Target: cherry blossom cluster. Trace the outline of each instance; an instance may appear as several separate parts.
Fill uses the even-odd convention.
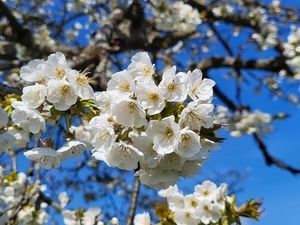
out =
[[[247,134],[251,134],[255,132],[259,134],[269,133],[273,130],[270,124],[272,121],[272,117],[270,114],[266,113],[256,110],[252,112],[250,112],[246,110],[232,114],[228,112],[228,109],[222,106],[218,106],[217,109],[217,113],[216,117],[219,121],[218,122],[222,123],[227,125],[225,127],[229,130],[231,135],[235,137],[239,137],[242,135]]]
[[[39,137],[46,129],[46,123],[56,119],[52,113],[53,109],[59,112],[63,112],[76,105],[77,101],[81,101],[94,99],[94,93],[92,88],[89,84],[89,80],[84,74],[70,68],[64,55],[60,52],[49,55],[48,60],[33,60],[21,68],[20,73],[20,77],[25,81],[31,84],[24,87],[22,92],[21,101],[12,101],[11,105],[14,109],[11,114],[11,119],[13,123],[13,127],[8,127],[6,133],[1,136],[6,135],[1,140],[5,138],[7,145],[10,144],[10,147],[25,147],[29,140],[29,132]],[[86,144],[72,139],[56,151],[50,147],[44,146],[35,148],[25,152],[25,156],[31,160],[39,162],[41,166],[48,169],[59,167],[60,163],[69,157],[80,155],[86,148]],[[12,138],[16,138],[18,142],[12,140]],[[5,112],[1,108],[1,114]]]
[[[69,68],[65,56],[61,53],[50,54],[47,61],[41,60],[34,60],[20,69],[20,75],[24,80],[36,83],[25,87],[20,101],[12,101],[13,108],[11,115],[14,128],[19,132],[23,131],[34,134],[38,139],[48,123],[60,123],[57,117],[67,117],[78,116],[82,118],[86,112],[77,112],[75,108],[84,101],[88,101],[89,107],[85,110],[93,110],[93,116],[78,127],[72,126],[72,122],[66,125],[67,132],[72,134],[65,144],[56,150],[46,142],[24,153],[27,158],[36,162],[46,169],[58,168],[65,159],[78,156],[88,149],[92,149],[92,154],[95,159],[104,161],[107,165],[124,170],[130,170],[137,169],[136,175],[140,178],[141,182],[151,187],[162,188],[175,184],[180,177],[191,177],[197,173],[209,155],[211,149],[217,148],[216,143],[208,136],[201,134],[202,130],[213,129],[215,120],[213,112],[215,106],[212,104],[214,80],[203,78],[201,71],[197,69],[186,72],[176,72],[176,67],[166,68],[161,77],[156,73],[155,68],[146,52],[138,52],[131,58],[131,62],[127,69],[114,73],[108,83],[106,91],[94,93],[86,76],[78,71]],[[24,135],[23,140],[28,141],[28,136]],[[2,120],[6,123],[8,116]],[[4,109],[0,112],[5,114]]]
[[[39,192],[45,190],[45,186],[40,185],[38,181],[28,184],[28,179],[24,173],[12,173],[8,175],[4,176],[2,167],[0,167],[0,207],[1,205],[0,214],[0,224],[8,224],[11,218],[15,218],[16,224],[33,225],[42,225],[47,223],[49,217],[46,212],[47,204],[41,202],[40,207],[36,207],[38,203]]]
[[[86,75],[70,68],[63,53],[58,52],[54,54],[49,55],[47,60],[33,60],[28,63],[28,65],[22,67],[20,71],[20,77],[26,81],[34,83],[34,84],[23,88],[22,104],[18,102],[13,105],[16,109],[25,107],[31,110],[35,110],[47,101],[47,104],[54,107],[57,111],[66,111],[77,102],[78,97],[84,100],[93,99],[94,95],[93,89],[89,84],[89,79],[85,76]]]
[[[230,202],[230,198],[227,194],[227,185],[223,184],[218,187],[213,182],[209,181],[205,181],[200,185],[196,185],[194,193],[186,195],[184,195],[178,190],[177,186],[171,186],[167,189],[159,191],[159,195],[167,199],[169,209],[174,213],[174,220],[177,225],[193,225],[204,224],[217,223],[222,218],[225,208],[225,202],[229,200]]]
[[[151,8],[152,12],[154,15],[156,28],[161,31],[174,32],[179,35],[182,35],[190,33],[196,30],[196,26],[201,23],[201,19],[200,19],[198,11],[191,6],[186,4],[182,1],[171,2],[167,0],[162,1],[153,1],[153,3],[156,7]],[[157,7],[158,4],[161,7]]]
[[[201,71],[197,69],[191,72],[185,73],[181,72],[177,73],[175,66],[165,70],[159,82],[150,58],[146,52],[140,52],[132,57],[131,62],[127,69],[113,74],[107,85],[107,91],[95,93],[95,103],[100,111],[100,115],[92,118],[85,129],[90,133],[90,142],[93,147],[93,155],[97,160],[102,160],[112,167],[117,167],[124,170],[130,170],[138,168],[139,163],[139,171],[135,174],[140,177],[141,182],[152,187],[166,187],[177,182],[180,176],[189,177],[197,173],[209,154],[211,148],[215,147],[215,143],[200,136],[201,128],[211,129],[214,125],[213,106],[212,101],[214,81],[202,77]]]
[[[99,208],[90,208],[86,210],[65,210],[62,212],[64,220],[65,225],[82,225],[80,224],[89,225],[104,225],[104,224],[100,219],[102,218],[101,211]]]
[[[9,117],[7,113],[4,109],[0,107],[0,144],[1,148],[0,150],[0,154],[8,151],[14,147],[18,148],[22,148],[26,147],[26,146],[29,141],[29,132],[26,131],[13,126],[9,126]]]
[[[296,79],[300,79],[300,35],[300,29],[297,27],[295,27],[293,26],[291,31],[289,35],[288,36],[287,41],[288,42],[284,43],[284,53],[287,58],[288,58],[287,63],[293,68],[295,73],[294,78]]]

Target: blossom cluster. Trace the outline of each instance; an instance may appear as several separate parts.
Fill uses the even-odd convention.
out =
[[[7,145],[10,144],[9,148],[16,147],[25,147],[29,141],[29,132],[39,137],[46,129],[47,122],[56,119],[52,114],[52,109],[61,112],[68,110],[77,103],[78,99],[82,101],[85,100],[94,99],[94,92],[89,83],[89,79],[82,73],[69,67],[65,57],[61,52],[49,55],[48,60],[33,60],[20,69],[20,77],[25,81],[31,84],[24,87],[22,91],[21,101],[13,101],[11,104],[14,109],[11,114],[11,119],[14,125],[7,128],[5,135]],[[59,167],[60,163],[69,157],[80,155],[86,148],[86,144],[72,139],[56,151],[50,147],[44,146],[35,148],[25,152],[25,156],[31,160],[39,162],[41,166],[48,169]],[[12,140],[12,138],[16,138],[18,142]],[[6,113],[1,108],[1,113]],[[4,138],[0,138],[2,144]]]
[[[288,42],[284,43],[284,54],[288,59],[287,61],[288,65],[292,67],[295,71],[294,79],[300,79],[300,46],[300,29],[295,27],[292,27],[292,30],[288,36],[287,41]]]
[[[65,210],[62,212],[64,220],[65,225],[82,225],[80,224],[89,225],[104,225],[104,223],[100,220],[102,216],[101,214],[101,210],[98,208],[90,208],[86,210]]]
[[[65,57],[61,52],[49,55],[47,61],[41,60],[33,60],[28,63],[28,65],[22,67],[20,71],[20,77],[26,81],[36,83],[33,85],[27,86],[23,88],[23,95],[21,96],[24,107],[34,110],[41,106],[47,99],[47,104],[53,105],[56,110],[61,111],[66,111],[77,102],[78,97],[84,100],[93,98],[94,93],[92,88],[89,84],[88,77],[76,70],[70,69]],[[13,106],[17,109],[19,104],[15,103]]]
[[[42,225],[47,223],[49,217],[46,212],[47,204],[41,202],[40,207],[36,207],[38,203],[39,192],[45,190],[45,187],[39,184],[39,182],[34,182],[27,185],[27,180],[26,174],[22,173],[12,173],[6,176],[3,176],[3,170],[0,166],[0,206],[1,206],[0,213],[0,224],[7,224],[12,218],[16,218],[16,224],[33,225]]]
[[[196,186],[193,194],[184,195],[178,190],[177,186],[171,186],[167,189],[159,191],[159,195],[167,199],[169,209],[174,213],[174,220],[177,225],[198,225],[199,223],[204,224],[217,223],[221,218],[224,212],[225,208],[225,202],[231,198],[227,194],[227,185],[223,184],[218,187],[213,182],[209,181],[205,181],[201,184]]]
[[[29,132],[26,131],[13,126],[9,126],[9,117],[7,113],[4,109],[0,107],[0,147],[1,145],[0,154],[6,152],[14,147],[17,148],[22,148],[26,147],[26,146],[29,141]]]
[[[85,113],[72,110],[85,100],[89,101],[89,107],[85,110],[93,110],[94,114],[79,127],[72,126],[72,122],[66,125],[67,132],[72,134],[65,144],[56,150],[46,143],[25,152],[25,156],[29,159],[37,162],[46,169],[57,168],[66,158],[78,156],[88,149],[92,149],[92,154],[95,159],[104,161],[107,165],[124,170],[137,169],[136,175],[140,178],[141,182],[151,187],[162,188],[175,184],[180,177],[191,177],[197,173],[209,155],[211,149],[217,148],[217,144],[207,135],[201,134],[202,130],[214,130],[214,107],[212,103],[214,80],[203,78],[201,71],[197,69],[186,72],[176,72],[176,67],[166,68],[161,77],[157,74],[149,56],[146,52],[139,52],[134,55],[128,68],[113,74],[107,85],[107,90],[94,93],[85,75],[69,68],[64,55],[60,53],[51,54],[47,61],[41,60],[34,60],[21,68],[20,75],[26,81],[35,82],[35,84],[23,88],[22,101],[12,101],[13,110],[11,116],[14,127],[34,134],[38,137],[45,130],[46,122],[54,120],[58,124],[57,114],[66,117],[78,116],[82,118]]]
[[[246,110],[232,114],[228,112],[228,109],[222,106],[218,106],[217,109],[217,113],[216,117],[219,121],[218,122],[222,123],[227,125],[225,127],[229,130],[231,135],[235,137],[239,137],[242,135],[247,134],[251,134],[255,132],[259,134],[269,133],[273,130],[270,124],[272,121],[272,117],[270,114],[266,113],[256,110],[252,112],[250,112]]]
[[[208,180],[199,185],[196,185],[194,193],[189,194],[185,195],[178,189],[176,185],[163,190],[159,191],[159,195],[167,200],[168,208],[174,215],[173,220],[178,225],[187,225],[210,224],[214,224],[218,223],[224,214],[226,201],[231,201],[231,197],[227,196],[227,184],[222,184],[218,187],[212,182]],[[150,217],[148,213],[144,213],[142,214],[137,214],[134,219],[134,225],[152,225]]]
[[[198,11],[188,4],[186,4],[182,1],[176,1],[172,3],[166,0],[163,1],[159,1],[154,4],[161,6],[159,7],[152,7],[152,11],[155,17],[155,25],[157,29],[161,31],[174,32],[179,35],[182,35],[190,33],[196,30],[196,26],[201,23],[201,19],[200,19]]]
[[[127,69],[113,74],[107,86],[107,91],[100,92],[95,94],[95,104],[100,110],[100,115],[92,118],[86,128],[90,135],[90,142],[93,147],[93,156],[97,159],[102,160],[110,166],[126,170],[137,169],[139,163],[139,171],[135,174],[140,177],[141,182],[152,187],[166,187],[176,182],[180,176],[188,177],[197,173],[209,154],[209,149],[214,147],[215,143],[200,136],[201,128],[210,128],[214,126],[213,106],[212,101],[214,81],[202,77],[201,71],[197,69],[191,72],[185,73],[181,72],[177,73],[175,66],[165,70],[159,83],[157,82],[155,68],[146,52],[140,52],[132,57],[131,62]]]

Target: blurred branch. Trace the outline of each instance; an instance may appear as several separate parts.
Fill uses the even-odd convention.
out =
[[[33,36],[30,30],[28,29],[24,29],[22,25],[21,25],[13,14],[12,12],[2,0],[0,0],[0,11],[7,19],[8,20],[14,35],[14,38],[20,43],[27,47],[33,47],[34,45],[34,41]]]
[[[0,96],[4,96],[3,97],[8,94],[16,94],[21,95],[22,93],[22,91],[20,89],[13,87],[7,85],[1,82],[0,83]]]
[[[216,56],[207,59],[205,59],[197,66],[202,70],[207,70],[215,68],[231,68],[233,67],[243,69],[252,69],[263,70],[273,72],[278,72],[282,70],[285,64],[284,60],[282,57],[278,57],[267,59],[262,59],[258,60],[258,59],[243,60],[239,58],[231,57],[214,57]],[[292,76],[292,74],[289,75]]]
[[[131,204],[129,210],[128,216],[127,217],[127,221],[126,225],[133,225],[134,217],[136,209],[138,197],[140,186],[140,181],[138,176],[134,176],[134,185],[132,194],[131,199]]]
[[[42,192],[40,192],[39,195],[40,200],[55,208],[57,211],[61,212],[63,210],[61,206],[56,202],[47,196]]]
[[[270,154],[268,151],[267,147],[258,133],[253,133],[254,140],[256,141],[259,147],[259,148],[263,154],[265,161],[268,166],[274,165],[278,167],[288,171],[293,174],[298,174],[300,173],[300,169],[298,169],[288,165],[282,161],[270,155]]]

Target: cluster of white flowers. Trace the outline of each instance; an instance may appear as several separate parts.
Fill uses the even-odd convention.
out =
[[[46,130],[46,122],[51,116],[50,110],[53,106],[57,111],[64,111],[68,109],[77,102],[78,97],[83,100],[94,98],[94,94],[86,76],[75,70],[70,69],[65,57],[62,53],[56,53],[50,55],[46,61],[42,60],[32,60],[27,65],[22,67],[20,71],[20,77],[24,80],[35,84],[23,87],[22,101],[13,101],[11,105],[14,109],[11,116],[14,127],[8,127],[5,133],[1,134],[0,141],[6,148],[10,147],[25,147],[29,141],[29,133],[39,135]],[[64,160],[68,155],[78,155],[82,148],[86,148],[84,143],[72,142],[64,146],[57,153],[55,150],[47,148],[37,148],[25,153],[28,158],[41,162],[42,166],[47,168],[58,167],[60,161]],[[3,117],[2,121],[7,117]],[[75,147],[77,151],[73,151]],[[1,113],[4,113],[1,108]],[[57,159],[59,155],[60,159]]]
[[[77,102],[78,97],[84,100],[94,98],[94,93],[92,88],[89,84],[89,79],[85,75],[76,70],[70,69],[65,57],[61,52],[49,55],[47,61],[41,60],[33,60],[28,63],[28,65],[22,67],[20,71],[20,77],[26,81],[36,83],[33,85],[27,86],[23,89],[22,102],[22,106],[18,106],[20,103],[13,107],[17,109],[20,107],[34,111],[48,100],[46,104],[50,104],[54,106],[57,111],[66,111]]]
[[[66,111],[76,103],[78,99],[83,100],[94,99],[94,93],[92,88],[89,84],[89,79],[83,74],[78,71],[71,69],[68,64],[64,55],[60,52],[49,55],[48,60],[32,60],[27,65],[22,67],[20,71],[20,77],[27,82],[35,83],[33,85],[25,86],[21,97],[21,101],[12,101],[13,110],[11,116],[12,121],[14,126],[6,128],[6,132],[0,134],[0,142],[5,150],[14,147],[25,147],[29,141],[29,132],[38,136],[46,130],[46,122],[51,119],[51,109],[53,107],[58,111]],[[49,168],[59,168],[60,162],[71,156],[78,156],[88,147],[88,143],[84,143],[74,140],[67,143],[57,150],[46,147],[39,147],[25,152],[25,156],[31,160],[39,162],[42,167]],[[1,115],[0,127],[4,127],[8,121],[8,117],[2,107],[0,111]]]
[[[231,5],[227,4],[224,4],[213,8],[212,11],[214,15],[218,17],[225,16],[233,14],[234,10],[234,9]]]
[[[235,137],[239,137],[242,135],[247,134],[251,134],[255,132],[261,134],[265,133],[269,133],[273,130],[270,124],[272,120],[272,116],[269,114],[256,110],[252,112],[246,111],[248,110],[243,110],[242,112],[238,112],[234,114],[229,113],[227,108],[226,108],[222,106],[218,106],[217,109],[217,113],[216,117],[218,121],[219,122],[225,124],[226,124],[226,128],[229,130],[231,135]]]
[[[210,224],[214,224],[218,223],[224,214],[226,201],[231,202],[232,198],[228,196],[227,185],[222,183],[218,188],[213,182],[209,181],[205,181],[200,185],[195,185],[195,191],[191,194],[184,195],[183,193],[179,191],[176,185],[163,190],[159,191],[159,195],[167,200],[169,210],[171,210],[174,214],[174,222],[178,225],[187,225]],[[150,217],[148,213],[144,213],[140,214],[137,214],[134,219],[134,225],[151,225],[152,223]]]
[[[70,201],[70,199],[67,194],[66,192],[61,192],[58,197],[59,202],[62,209],[63,220],[64,220],[65,225],[82,225],[80,224],[87,225],[104,225],[104,224],[101,220],[103,216],[101,213],[101,209],[99,208],[93,208],[83,209],[71,210],[65,209],[65,208]]]
[[[157,84],[155,80],[155,68],[146,52],[140,52],[132,57],[131,62],[127,69],[113,74],[107,86],[107,91],[96,93],[95,102],[100,111],[100,115],[92,118],[85,129],[91,134],[84,136],[90,138],[90,142],[93,147],[93,155],[96,159],[105,161],[109,166],[127,170],[137,169],[140,164],[140,170],[136,173],[140,178],[141,182],[152,187],[166,187],[177,182],[180,176],[189,177],[197,173],[209,154],[209,149],[214,148],[215,143],[200,136],[201,127],[210,128],[214,126],[213,106],[212,101],[214,81],[202,77],[201,71],[197,69],[187,73],[180,72],[176,74],[176,67],[169,68],[163,73],[161,81]]]
[[[60,165],[60,163],[68,158],[73,157],[77,157],[82,154],[87,147],[84,143],[79,141],[73,140],[71,140],[65,144],[57,150],[47,147],[37,147],[27,151],[24,154],[27,158],[34,161],[39,163],[40,165],[41,166],[47,169],[54,168],[58,168]]]
[[[294,69],[296,74],[294,76],[295,79],[300,79],[300,29],[296,27],[292,27],[291,33],[288,36],[287,41],[288,42],[284,43],[284,55],[288,58],[287,63]]]
[[[101,220],[102,216],[101,213],[101,209],[97,208],[90,208],[86,210],[63,210],[63,214],[64,222],[66,225],[82,225],[80,224],[89,225],[104,225],[104,224]]]
[[[200,185],[196,185],[194,193],[186,195],[184,195],[178,190],[177,186],[171,186],[167,189],[159,191],[159,195],[167,199],[169,209],[174,213],[174,220],[177,225],[194,225],[203,224],[218,223],[223,215],[225,208],[225,202],[231,199],[227,194],[227,184],[221,184],[218,188],[213,182],[209,181],[205,181]]]
[[[7,224],[13,216],[16,218],[16,224],[33,225],[42,225],[47,223],[49,217],[45,210],[48,205],[42,202],[38,210],[36,207],[36,204],[40,191],[44,191],[45,187],[40,185],[38,182],[32,183],[28,186],[26,186],[27,179],[25,173],[11,174],[4,178],[0,172],[0,206],[1,206],[0,213],[0,224]],[[3,169],[0,166],[0,171]]]
[[[155,24],[157,29],[161,31],[174,32],[180,35],[184,35],[185,34],[190,33],[196,30],[196,26],[201,23],[201,20],[198,11],[191,6],[186,4],[182,1],[171,2],[167,0],[162,1],[157,1],[156,5],[160,4],[160,7],[151,8],[155,18]]]
[[[20,128],[9,126],[9,118],[7,113],[4,109],[0,107],[0,147],[1,145],[0,154],[6,152],[14,147],[19,148],[25,148],[27,144],[29,141],[29,132],[26,131]]]
[[[252,34],[252,39],[256,41],[258,43],[262,50],[266,50],[266,49],[274,47],[278,42],[278,33],[277,26],[273,23],[269,23],[271,24],[264,24],[264,29],[262,29],[260,33],[256,33]]]
[[[191,177],[197,173],[209,155],[211,149],[218,147],[216,143],[201,135],[201,129],[209,129],[214,127],[214,107],[212,103],[214,80],[203,78],[200,70],[196,69],[192,71],[178,73],[175,66],[165,70],[160,80],[150,59],[146,52],[139,52],[132,57],[131,62],[127,69],[113,74],[107,85],[107,91],[94,93],[85,76],[68,67],[65,57],[62,53],[56,53],[49,56],[47,61],[39,60],[32,60],[28,65],[21,68],[21,77],[27,81],[36,82],[36,84],[24,87],[21,101],[12,101],[14,109],[11,116],[13,123],[25,131],[39,135],[45,128],[45,121],[56,120],[56,117],[52,118],[49,108],[53,107],[57,110],[67,110],[78,101],[89,100],[98,110],[95,116],[78,127],[69,125],[68,130],[73,133],[74,139],[70,140],[57,150],[52,149],[48,144],[25,151],[25,156],[29,159],[37,162],[44,168],[57,168],[66,158],[79,156],[85,149],[91,149],[94,157],[105,162],[110,166],[125,170],[139,169],[136,174],[140,178],[141,182],[151,187],[164,188],[174,184],[181,177]],[[49,109],[44,114],[44,108]]]

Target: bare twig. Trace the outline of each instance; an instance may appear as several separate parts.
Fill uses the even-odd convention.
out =
[[[133,225],[133,222],[136,209],[138,197],[140,186],[140,181],[138,176],[134,176],[134,185],[131,200],[131,204],[129,210],[129,212],[127,218],[127,225]]]
[[[288,171],[292,173],[293,174],[298,174],[300,173],[300,169],[298,169],[288,165],[280,160],[271,156],[269,152],[268,151],[267,147],[261,138],[257,133],[253,133],[254,140],[256,141],[259,147],[259,148],[263,154],[265,161],[268,166],[274,165],[278,167]]]
[[[1,82],[0,83],[0,96],[4,96],[8,94],[16,94],[21,95],[22,93],[22,91],[20,89],[13,87],[7,85]]]

